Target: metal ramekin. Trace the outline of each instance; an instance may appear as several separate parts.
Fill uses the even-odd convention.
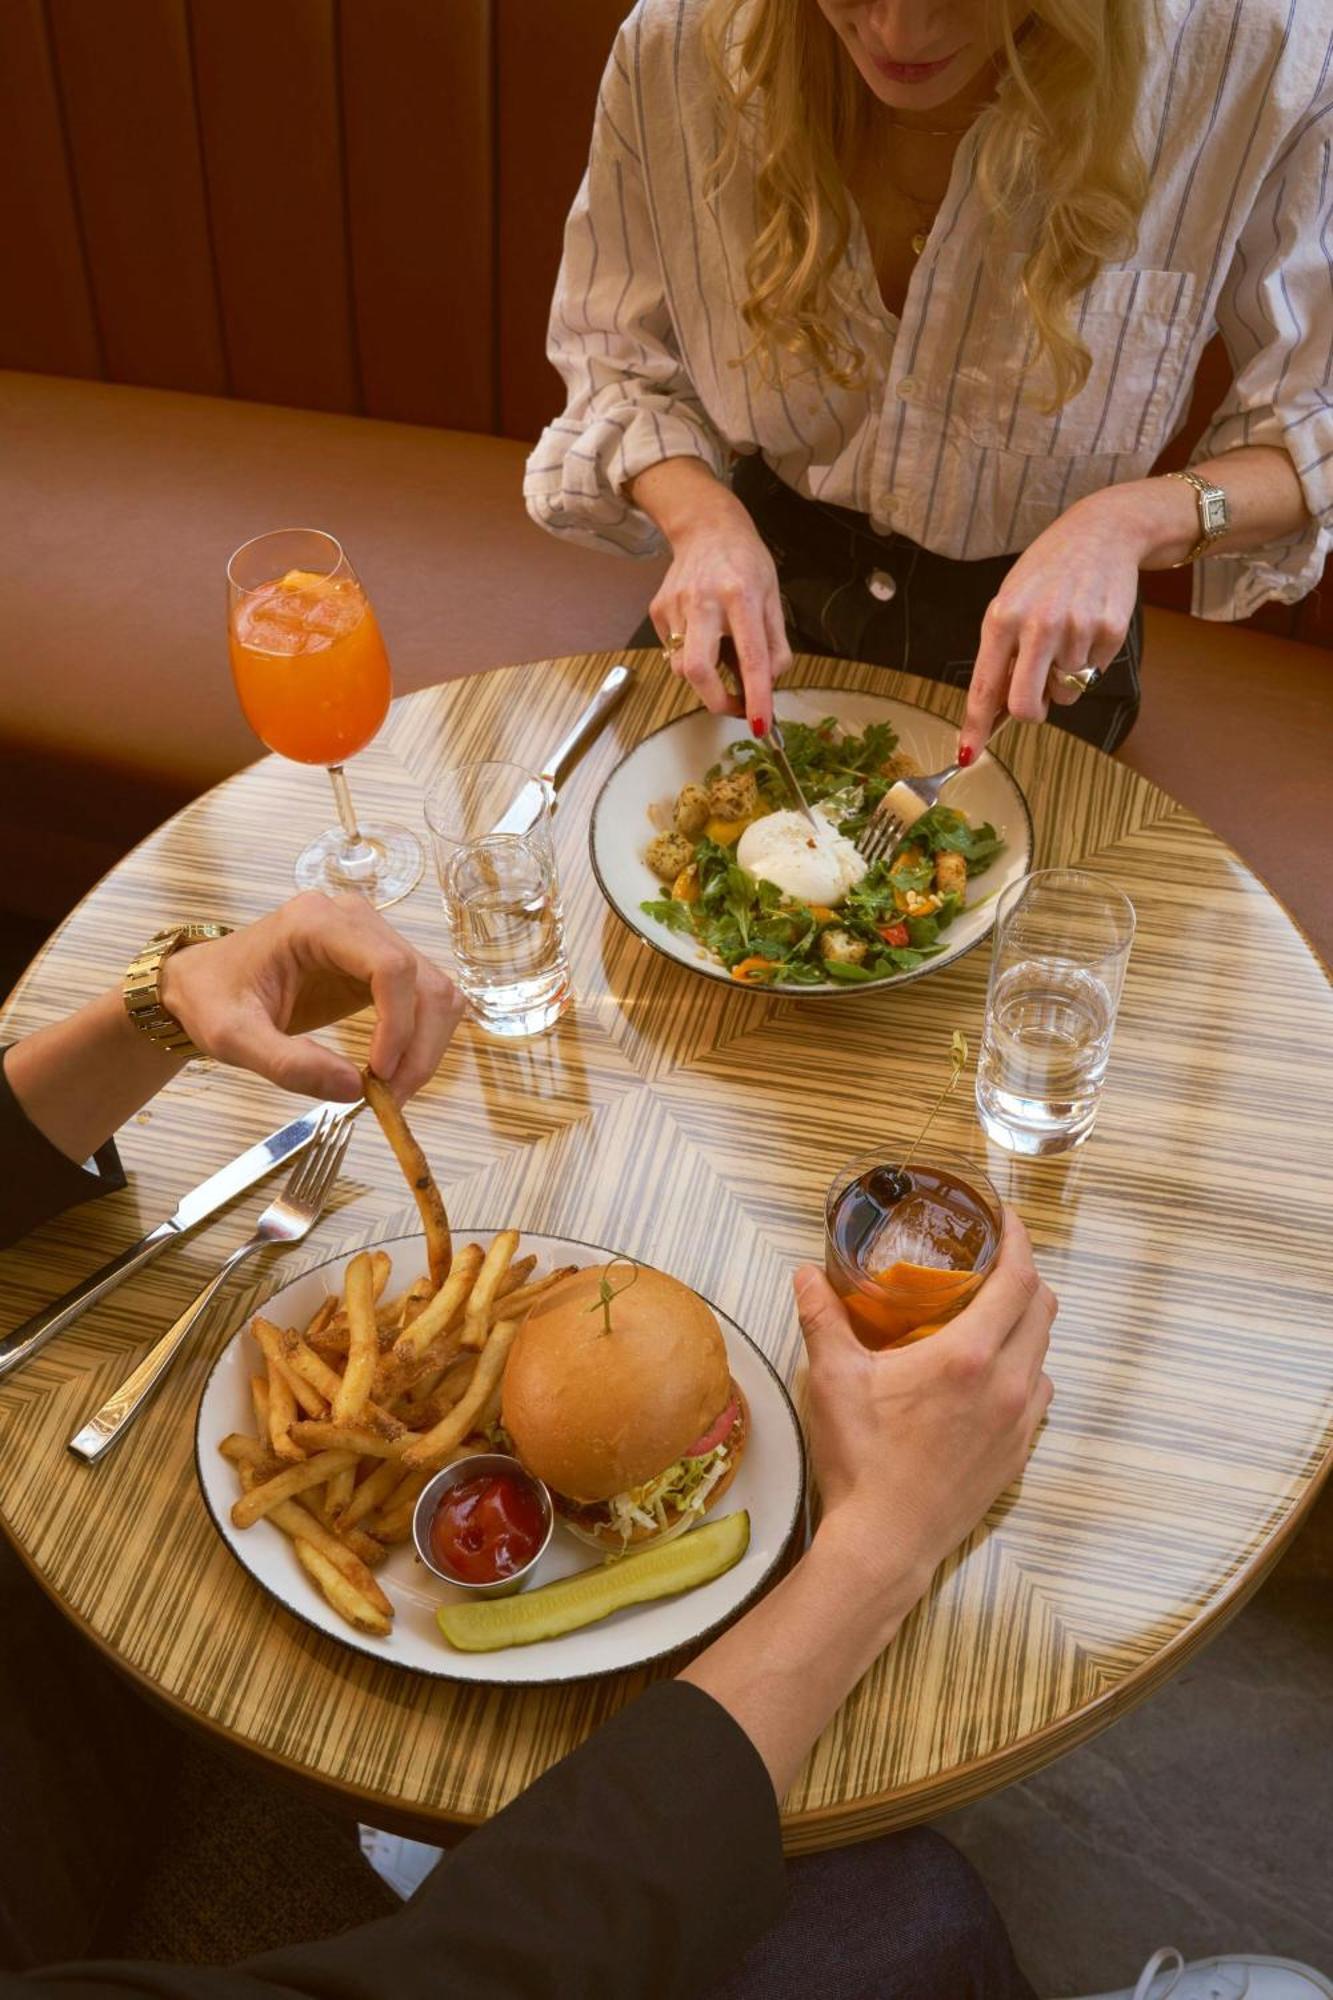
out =
[[[526,1470],[516,1458],[496,1451],[471,1454],[450,1464],[435,1475],[421,1491],[413,1513],[413,1539],[418,1557],[435,1575],[456,1588],[482,1598],[503,1597],[517,1592],[531,1579],[550,1543],[555,1516],[550,1493],[544,1483]],[[439,1567],[430,1546],[430,1529],[441,1498],[451,1487],[475,1478],[503,1474],[526,1482],[539,1496],[545,1519],[545,1532],[538,1549],[529,1562],[512,1575],[492,1583],[473,1583]]]

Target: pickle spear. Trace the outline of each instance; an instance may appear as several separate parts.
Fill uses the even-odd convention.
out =
[[[458,1651],[483,1652],[555,1638],[596,1622],[629,1605],[682,1593],[717,1578],[739,1561],[748,1547],[750,1533],[749,1512],[741,1511],[699,1527],[669,1543],[589,1569],[527,1593],[504,1598],[451,1603],[437,1608],[437,1621],[446,1640]]]

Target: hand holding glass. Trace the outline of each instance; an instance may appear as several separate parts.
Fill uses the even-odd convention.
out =
[[[403,898],[420,878],[425,864],[420,844],[406,827],[384,824],[358,826],[343,768],[345,760],[367,746],[384,722],[392,692],[389,661],[370,602],[337,540],[323,532],[290,530],[260,536],[238,548],[228,564],[230,658],[237,693],[248,723],[268,748],[294,761],[327,766],[341,824],[318,837],[299,855],[294,872],[297,887],[359,891],[380,909]]]

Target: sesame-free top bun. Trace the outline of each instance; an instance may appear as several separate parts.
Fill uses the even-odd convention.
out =
[[[708,1431],[732,1395],[725,1345],[714,1313],[688,1286],[645,1266],[624,1290],[625,1267],[618,1263],[610,1276],[617,1293],[610,1305],[611,1332],[598,1302],[604,1265],[572,1274],[535,1303],[513,1343],[503,1378],[502,1421],[523,1464],[556,1492],[581,1502],[598,1503],[656,1477]]]

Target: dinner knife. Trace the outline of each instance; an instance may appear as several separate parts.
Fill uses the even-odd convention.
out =
[[[780,725],[775,713],[767,737],[769,749],[780,770],[797,807],[818,836],[822,831],[820,824],[806,799],[787,755]],[[734,643],[724,635],[719,644],[718,674],[727,693],[734,699],[744,699]]]
[[[0,1378],[27,1360],[89,1307],[179,1239],[308,1145],[325,1110],[332,1110],[340,1119],[357,1114],[364,1106],[364,1099],[352,1103],[314,1106],[243,1153],[181,1198],[173,1215],[61,1297],[0,1338]]]
[[[580,753],[598,732],[628,691],[634,679],[634,669],[620,663],[609,671],[591,702],[553,753],[536,779],[522,787],[493,830],[493,835],[518,837],[528,832],[542,807],[563,782]]]

